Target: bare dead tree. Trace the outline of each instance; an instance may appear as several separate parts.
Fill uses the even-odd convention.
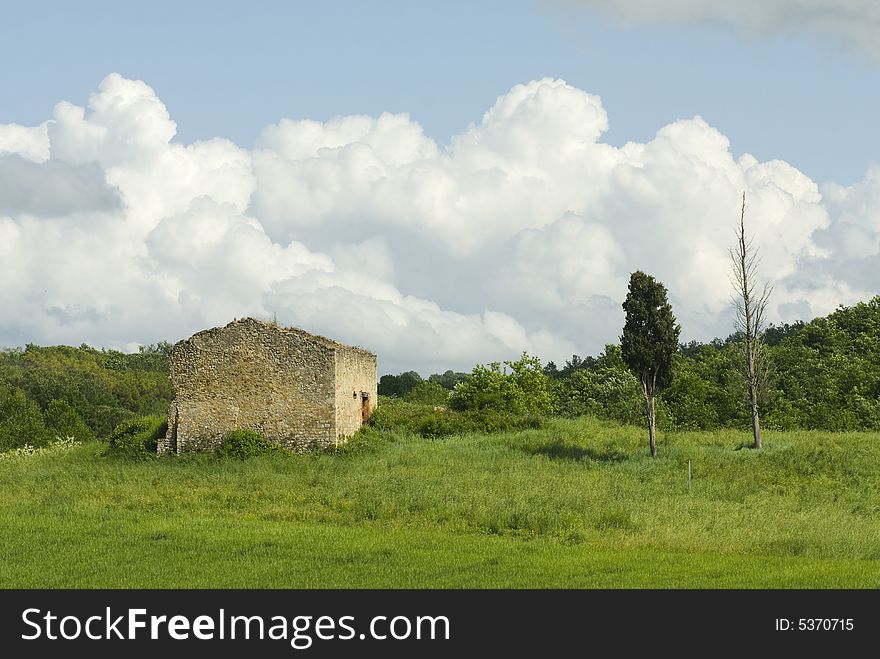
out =
[[[757,287],[758,249],[754,244],[754,238],[746,235],[744,219],[747,206],[745,192],[743,192],[740,222],[736,230],[736,245],[729,250],[731,262],[731,282],[734,288],[732,299],[735,309],[735,329],[741,337],[742,358],[741,371],[748,396],[754,440],[753,448],[762,449],[760,425],[760,409],[766,398],[769,370],[769,359],[763,339],[766,320],[766,310],[773,287],[765,282],[759,291]]]

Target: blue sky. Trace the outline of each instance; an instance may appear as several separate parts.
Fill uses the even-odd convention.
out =
[[[382,373],[414,369],[426,374],[529,353],[561,363],[572,354],[596,354],[619,337],[628,274],[643,269],[665,283],[685,341],[725,337],[731,332],[728,249],[742,194],[748,195],[747,225],[762,253],[761,277],[775,285],[768,316],[773,323],[805,320],[876,295],[880,280],[880,5],[873,0],[742,0],[732,5],[706,0],[565,0],[497,2],[0,2],[0,310],[0,345],[79,343],[126,349],[161,340],[175,341],[243,315],[270,318],[377,351]]]
[[[90,90],[111,71],[149,82],[178,123],[178,140],[188,142],[222,135],[248,148],[264,126],[285,117],[325,120],[337,115],[409,112],[439,144],[478,120],[494,99],[514,85],[550,75],[601,97],[610,117],[609,142],[644,141],[669,122],[699,114],[731,139],[734,153],[750,152],[761,160],[782,158],[816,180],[850,184],[860,179],[869,163],[880,160],[880,59],[813,32],[748,38],[731,25],[665,25],[624,23],[592,7],[562,1],[464,2],[203,2],[52,2],[2,3],[4,19],[0,27],[0,57],[8,64],[0,69],[0,122],[31,124],[43,121],[60,98],[83,104]]]

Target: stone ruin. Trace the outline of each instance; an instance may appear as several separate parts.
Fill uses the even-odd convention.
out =
[[[169,412],[167,436],[159,441],[158,452],[210,451],[217,448],[226,434],[238,428],[259,431],[268,439],[288,449],[302,451],[337,445],[355,433],[370,416],[377,405],[377,356],[364,349],[345,345],[304,331],[246,317],[222,327],[202,331],[174,345],[170,355],[170,375],[175,397]]]

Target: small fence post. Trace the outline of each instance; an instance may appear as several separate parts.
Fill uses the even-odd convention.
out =
[[[687,475],[688,481],[688,493],[690,496],[691,492],[691,461],[689,458],[688,463],[688,471]]]

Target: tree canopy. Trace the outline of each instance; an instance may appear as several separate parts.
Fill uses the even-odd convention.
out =
[[[639,270],[631,274],[628,294],[623,306],[627,316],[621,337],[621,349],[624,362],[642,382],[651,382],[654,389],[662,389],[671,384],[673,357],[677,349],[681,327],[677,324],[668,300],[666,286]]]
[[[645,415],[648,427],[651,456],[656,457],[655,421],[656,417],[655,397],[658,391],[667,387],[672,381],[673,356],[676,354],[681,327],[677,325],[668,300],[666,288],[651,276],[637,270],[631,275],[628,294],[623,304],[626,316],[621,343],[622,360],[640,381],[645,402]]]

